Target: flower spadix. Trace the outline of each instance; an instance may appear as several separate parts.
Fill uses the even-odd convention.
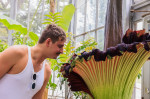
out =
[[[150,46],[150,36],[148,33],[144,33],[144,29],[143,31],[136,31],[128,30],[124,36],[123,39],[123,43],[119,44],[114,47],[110,47],[105,51],[101,51],[98,49],[94,49],[90,52],[84,52],[79,55],[74,54],[68,63],[64,64],[61,69],[62,74],[63,73],[64,77],[68,78],[69,85],[72,91],[83,91],[87,93],[94,99],[131,99],[133,89],[136,79],[137,76],[143,65],[148,59],[150,56],[150,50],[149,52]]]

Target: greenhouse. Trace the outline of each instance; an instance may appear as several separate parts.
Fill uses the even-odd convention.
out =
[[[0,99],[150,99],[150,31],[150,0],[0,0]]]

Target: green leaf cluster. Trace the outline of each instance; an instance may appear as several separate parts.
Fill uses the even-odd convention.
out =
[[[51,13],[50,11],[48,15],[44,15],[48,17],[48,19],[44,19],[45,22],[42,24],[49,24],[53,23],[58,25],[59,26],[66,32],[67,32],[71,21],[73,15],[75,11],[75,7],[71,4],[70,4],[66,6],[65,6],[62,12],[58,12],[53,14],[52,11]]]
[[[7,27],[9,30],[13,30],[16,31],[12,34],[15,42],[13,43],[18,44],[26,44],[29,45],[27,44],[31,45],[35,45],[37,42],[39,38],[36,33],[32,32],[29,32],[26,27],[24,27],[18,22],[6,16],[2,15],[0,15],[0,23],[4,23],[2,24]],[[32,44],[29,44],[30,43]]]
[[[8,49],[8,44],[4,41],[0,40],[0,52],[4,51],[7,47]]]

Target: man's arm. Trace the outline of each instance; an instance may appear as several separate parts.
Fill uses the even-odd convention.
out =
[[[42,99],[42,96],[47,84],[49,80],[51,75],[51,71],[50,67],[46,62],[45,67],[45,80],[41,89],[34,95],[32,99]]]
[[[10,47],[1,53],[0,54],[0,79],[11,69],[22,56],[21,52],[18,50],[18,46],[12,46]]]

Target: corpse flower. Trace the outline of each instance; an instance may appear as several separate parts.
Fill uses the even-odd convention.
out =
[[[94,49],[90,52],[84,52],[79,55],[74,54],[68,63],[64,64],[61,69],[61,73],[62,72],[64,77],[68,78],[69,85],[72,91],[83,91],[87,93],[94,99],[131,99],[133,89],[137,76],[143,65],[148,59],[150,56],[150,35],[143,30],[141,31],[136,31],[128,30],[125,35],[124,34],[123,41],[125,43],[118,44],[117,46],[108,48],[107,51],[101,51],[98,49]]]

